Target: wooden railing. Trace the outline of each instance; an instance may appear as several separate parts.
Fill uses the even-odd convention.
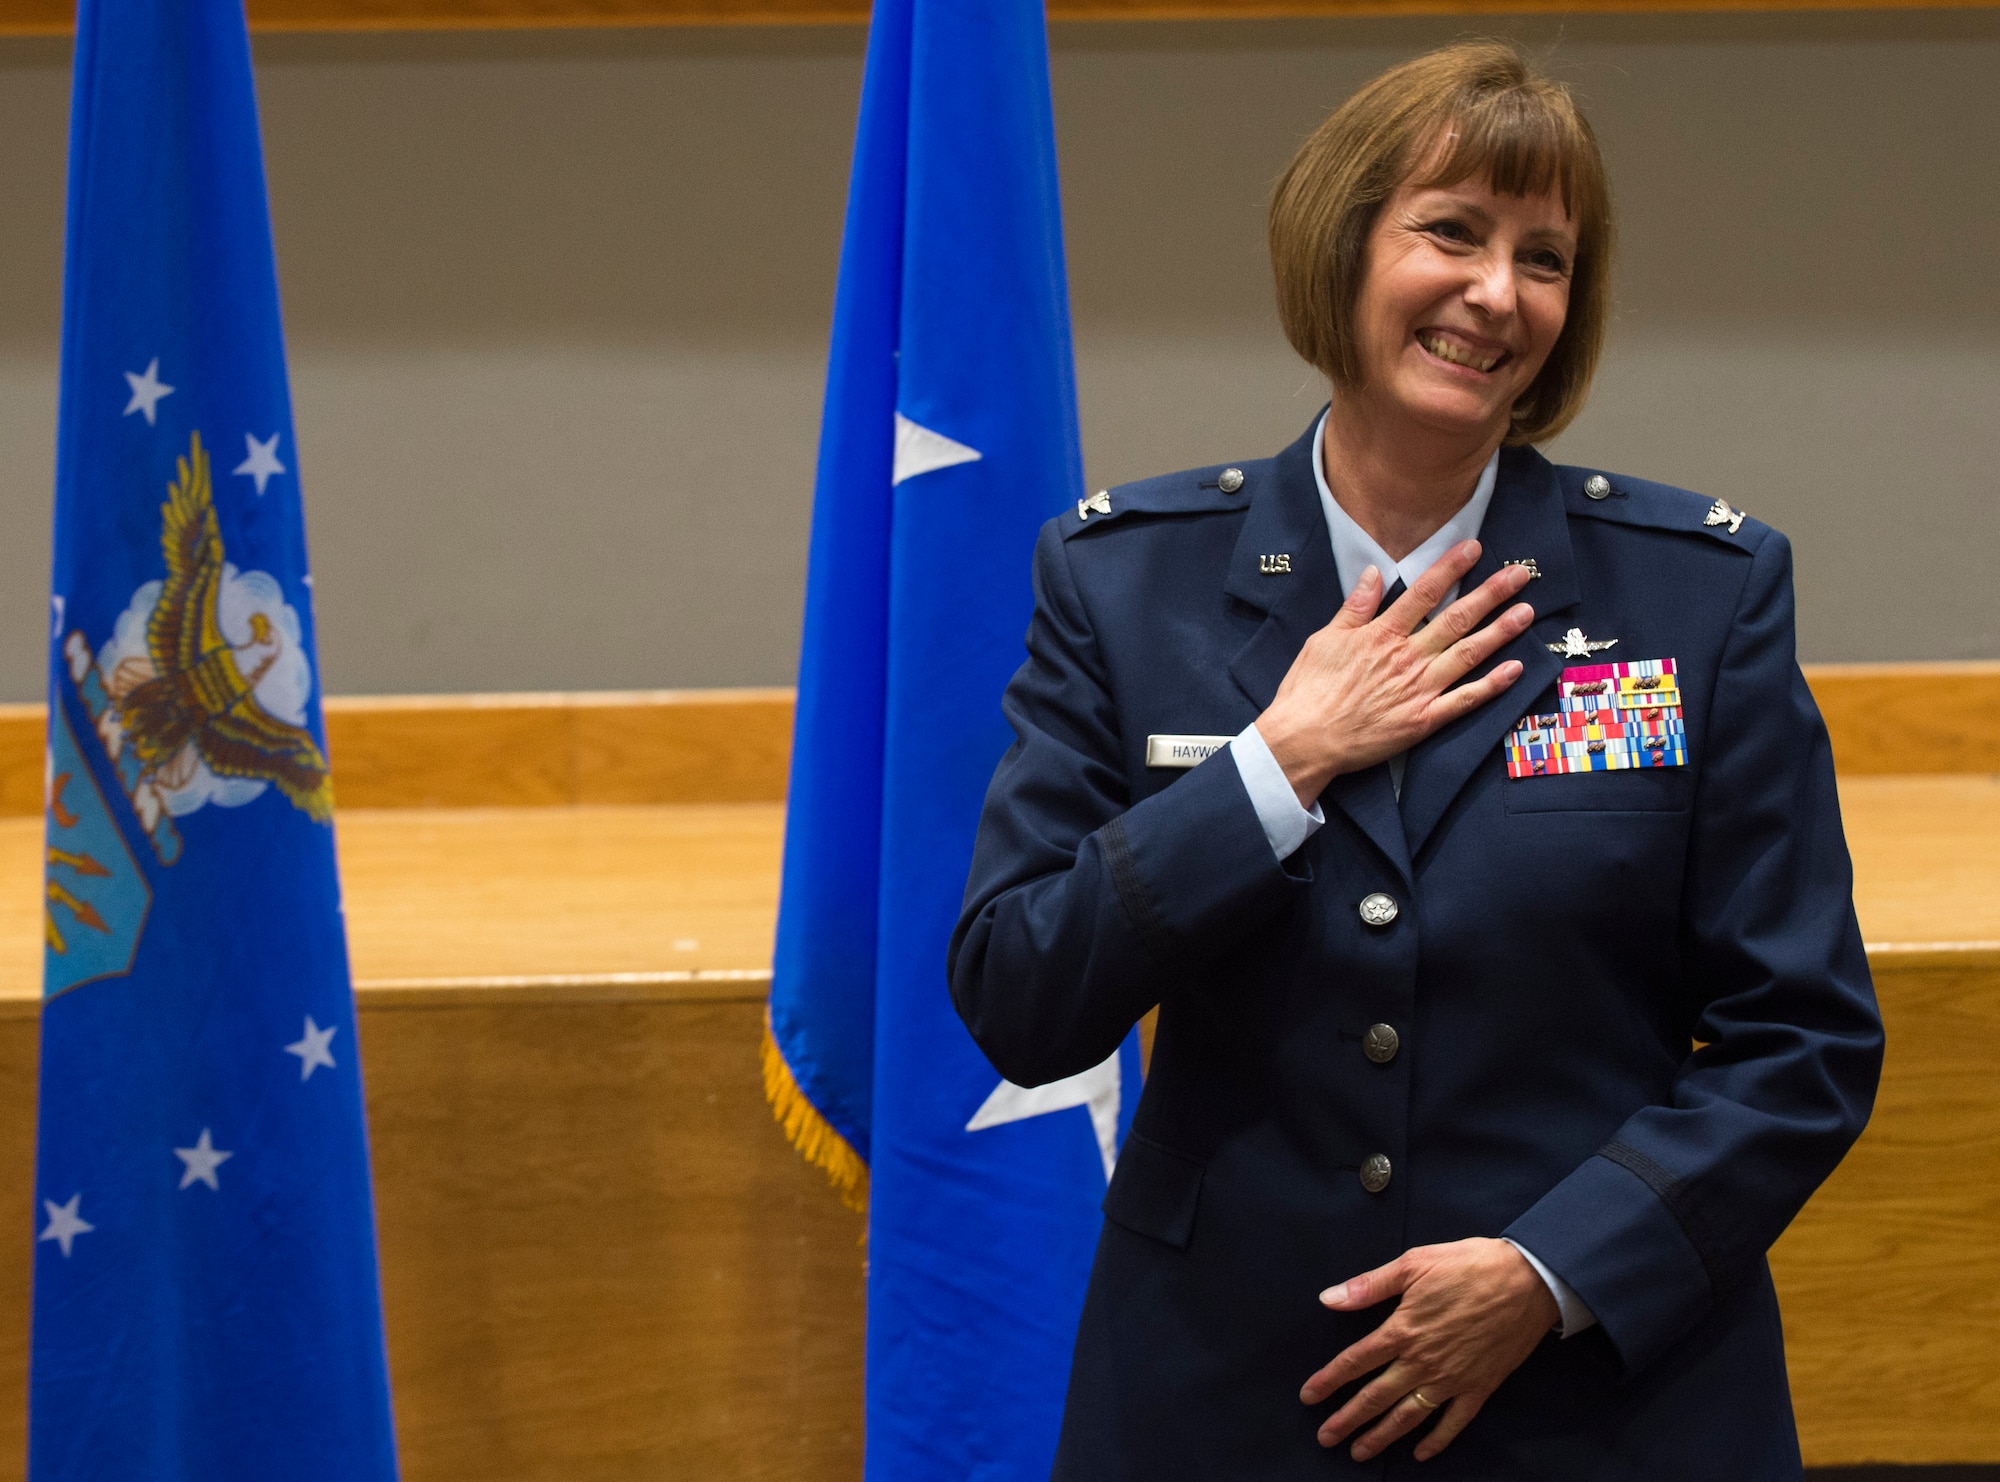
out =
[[[552,694],[338,697],[327,700],[327,726],[339,804],[345,808],[385,808],[782,801],[786,787],[792,710],[791,690],[769,688]],[[1806,673],[1832,735],[1838,769],[1844,776],[2000,772],[2000,662],[1808,665]],[[43,708],[37,704],[0,705],[0,817],[41,811]]]

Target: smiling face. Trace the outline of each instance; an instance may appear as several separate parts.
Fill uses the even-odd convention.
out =
[[[1375,413],[1436,432],[1497,443],[1507,432],[1513,407],[1541,370],[1564,328],[1577,249],[1575,229],[1557,192],[1526,196],[1496,194],[1482,177],[1447,186],[1401,186],[1382,206],[1366,241],[1366,265],[1354,313],[1360,382],[1347,393],[1365,398]]]

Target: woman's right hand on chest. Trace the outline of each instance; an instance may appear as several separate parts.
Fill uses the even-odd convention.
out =
[[[1523,665],[1510,659],[1472,683],[1465,678],[1529,626],[1535,616],[1529,604],[1519,602],[1482,629],[1479,625],[1489,613],[1519,594],[1531,577],[1525,568],[1507,565],[1424,625],[1423,619],[1479,560],[1480,544],[1470,539],[1451,549],[1379,618],[1375,614],[1384,590],[1382,573],[1368,566],[1334,619],[1307,641],[1256,726],[1306,808],[1335,776],[1365,769],[1403,752],[1439,728],[1492,700],[1519,679]]]

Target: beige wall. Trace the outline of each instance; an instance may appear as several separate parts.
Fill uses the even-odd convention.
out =
[[[336,692],[783,683],[792,676],[823,356],[863,36],[837,29],[262,40],[258,51],[328,687]],[[1812,659],[2000,656],[2000,608],[1987,598],[2000,539],[2000,107],[2000,14],[1543,19],[1497,26],[1544,47],[1585,95],[1610,157],[1625,230],[1619,319],[1596,399],[1558,453],[1725,495],[1792,533],[1798,547],[1802,651]],[[1087,459],[1092,483],[1271,451],[1305,423],[1318,392],[1274,332],[1260,242],[1263,192],[1301,134],[1364,75],[1465,27],[1440,21],[1063,26],[1054,52]],[[59,289],[66,52],[57,42],[5,42],[0,56],[0,700],[39,695]]]

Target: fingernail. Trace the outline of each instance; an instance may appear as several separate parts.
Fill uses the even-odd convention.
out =
[[[1371,562],[1364,569],[1357,581],[1357,586],[1372,576],[1379,577],[1379,569]]]
[[[1320,1295],[1320,1299],[1323,1304],[1331,1306],[1345,1301],[1347,1294],[1347,1288],[1345,1284],[1340,1284],[1324,1290]]]

